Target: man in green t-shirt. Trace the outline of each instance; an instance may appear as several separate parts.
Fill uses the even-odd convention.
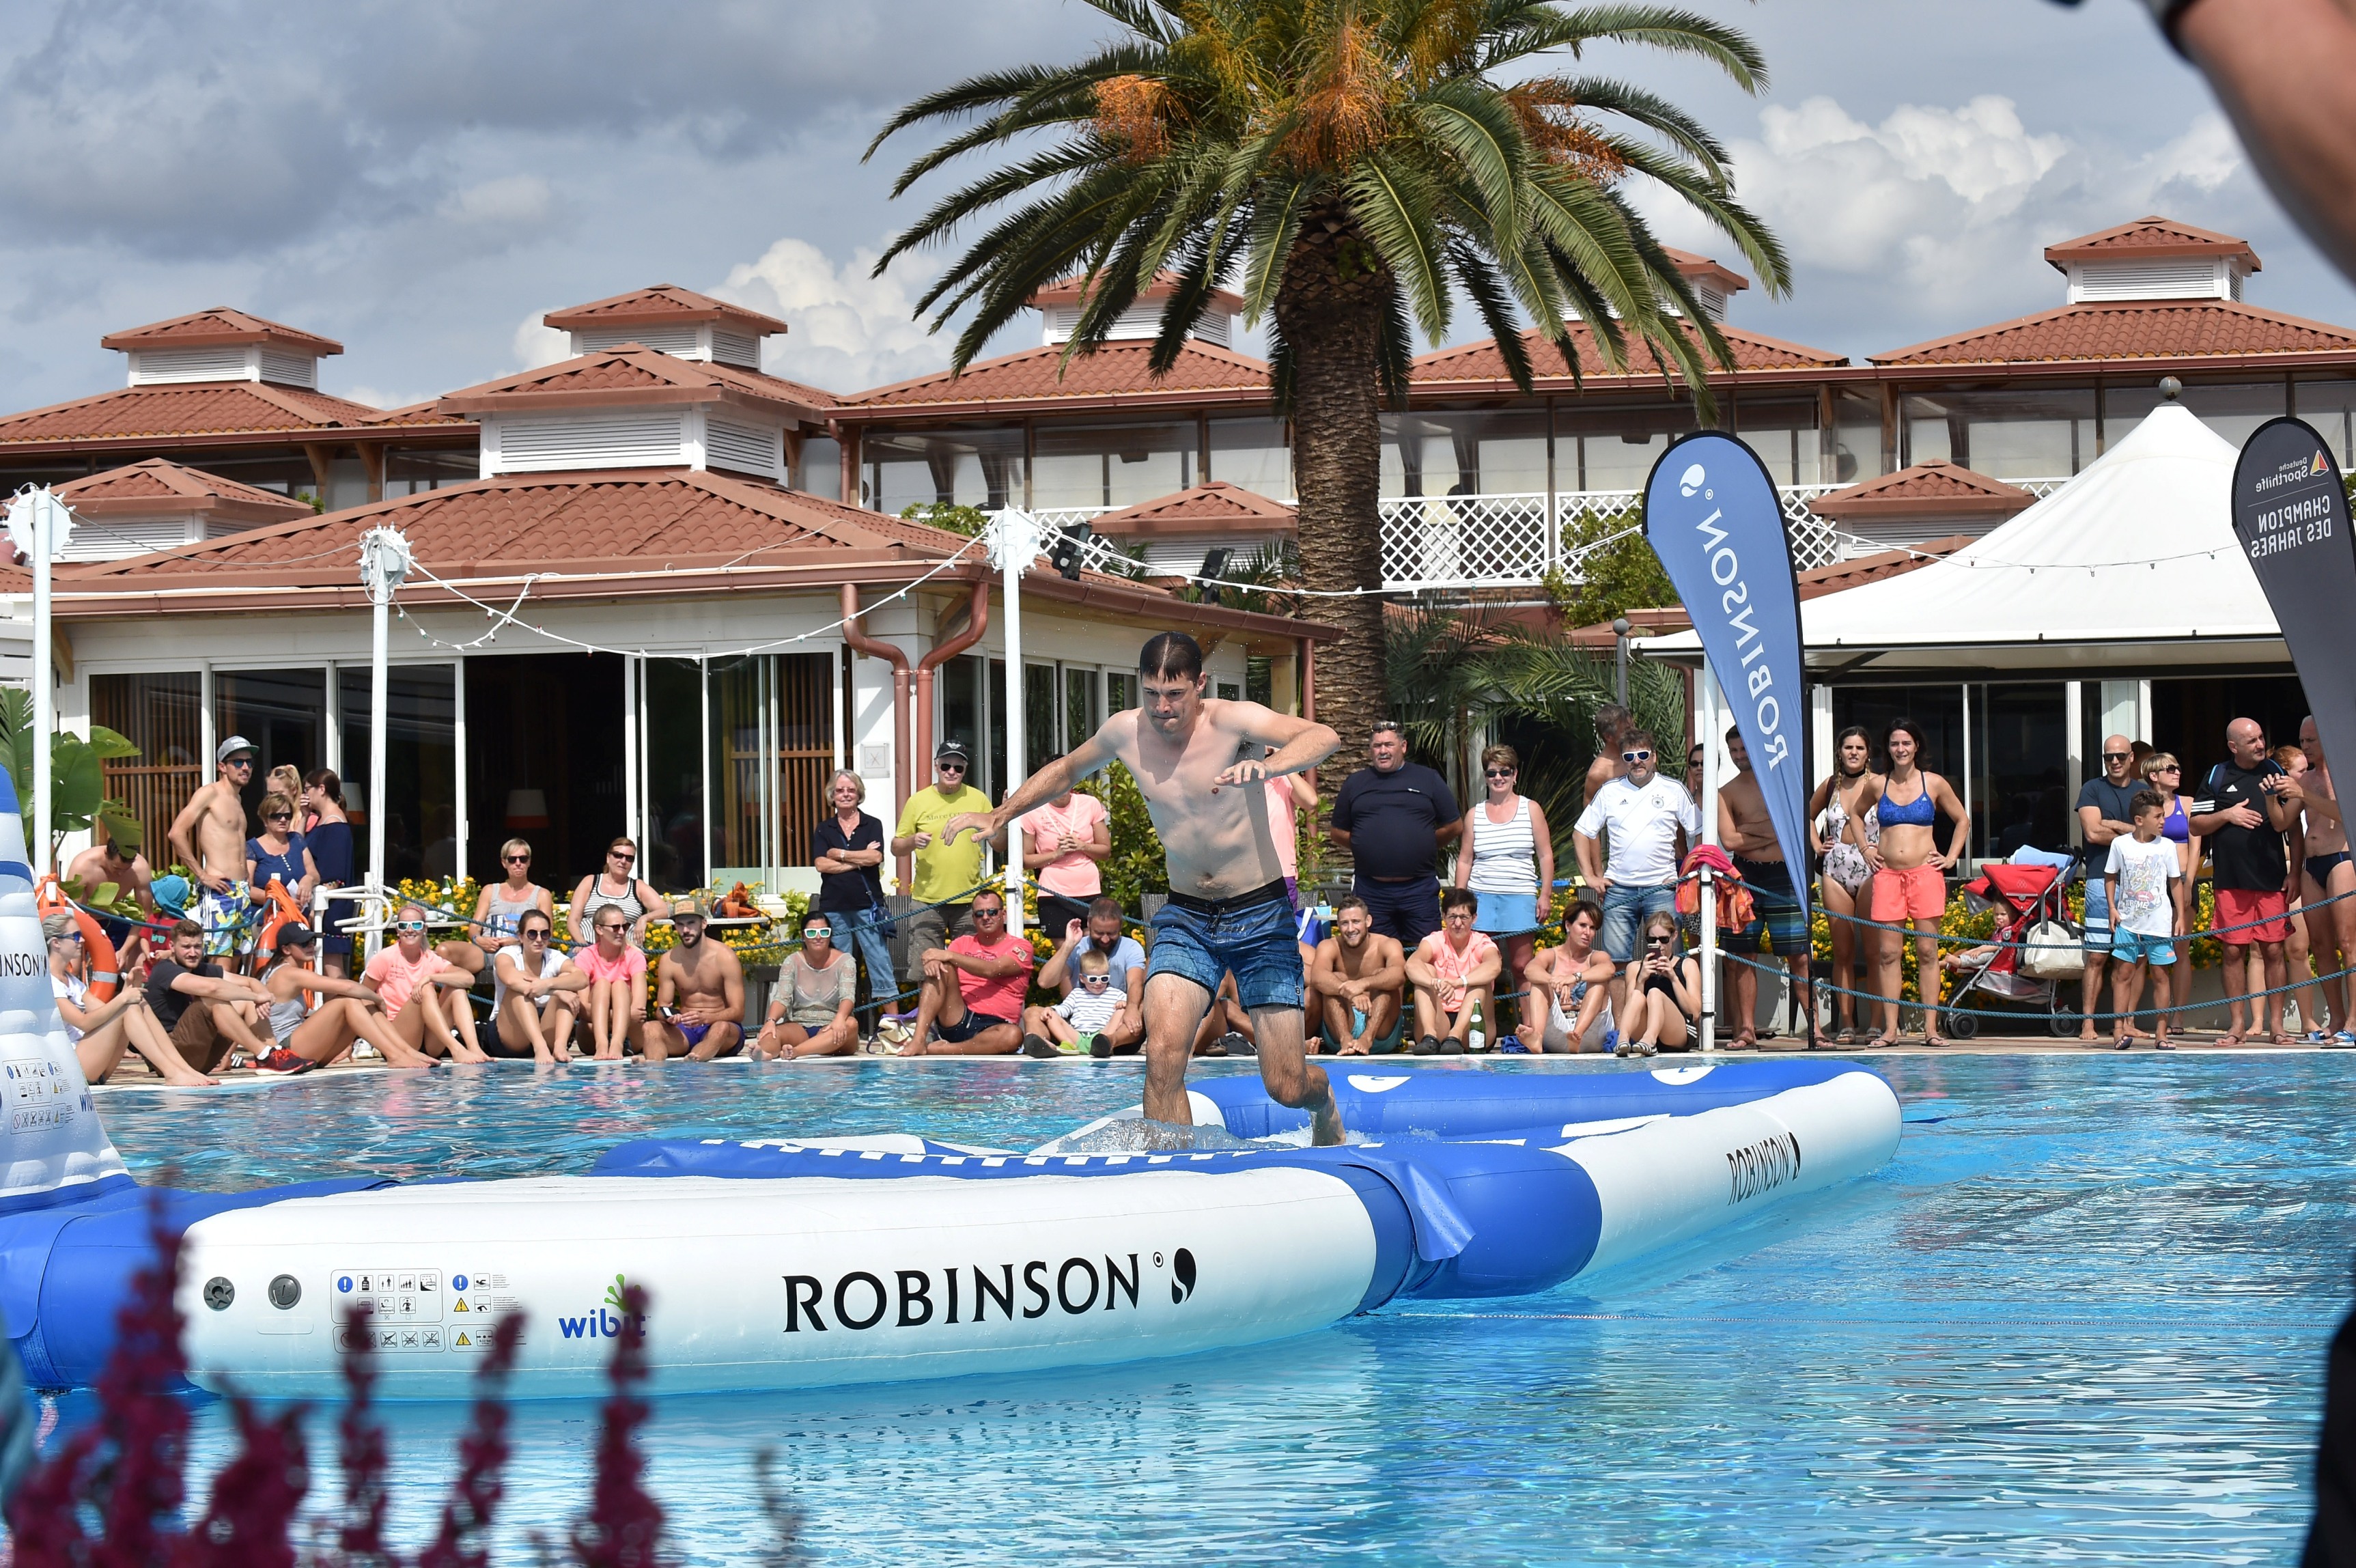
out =
[[[928,950],[944,947],[950,937],[970,933],[969,905],[983,875],[983,842],[979,835],[964,835],[953,843],[944,840],[941,830],[949,819],[960,813],[991,810],[986,794],[966,783],[970,759],[962,743],[946,740],[935,754],[935,783],[912,794],[902,813],[891,848],[894,856],[914,854],[914,875],[909,893],[922,908],[901,923],[907,935],[907,983],[916,983],[919,957]],[[1006,841],[1002,831],[990,844],[1003,853]]]

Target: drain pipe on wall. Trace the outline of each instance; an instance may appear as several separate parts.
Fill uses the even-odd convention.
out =
[[[973,583],[970,591],[968,623],[959,632],[922,657],[915,673],[916,742],[912,757],[920,762],[931,759],[922,749],[935,744],[936,717],[934,676],[937,668],[975,646],[987,632],[991,587],[986,578]],[[968,745],[979,750],[988,743],[983,736],[966,737]]]
[[[890,839],[912,792],[912,759],[909,743],[910,694],[910,666],[906,653],[896,646],[873,638],[862,628],[858,587],[846,582],[841,588],[841,607],[846,647],[857,653],[887,660],[893,668],[893,746],[895,798],[892,819],[884,824],[885,838]],[[904,855],[897,858],[897,875],[904,889],[908,886],[912,871],[911,857]]]

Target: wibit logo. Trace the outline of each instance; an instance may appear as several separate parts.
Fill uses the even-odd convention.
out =
[[[640,1335],[646,1333],[647,1313],[630,1314],[626,1311],[627,1283],[625,1276],[617,1273],[598,1309],[584,1316],[559,1316],[556,1321],[564,1338],[618,1337],[626,1326],[634,1323]]]
[[[1190,1250],[1182,1247],[1176,1250],[1172,1263],[1171,1296],[1173,1304],[1184,1304],[1191,1296],[1197,1282],[1197,1265]]]
[[[1708,481],[1704,465],[1697,463],[1689,466],[1680,478],[1680,492],[1683,497],[1691,498],[1700,491]]]

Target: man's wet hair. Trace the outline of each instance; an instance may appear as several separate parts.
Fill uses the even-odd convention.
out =
[[[1594,717],[1594,728],[1601,738],[1611,740],[1633,722],[1633,715],[1628,708],[1617,703],[1603,703],[1597,708]]]
[[[1144,644],[1140,656],[1139,670],[1141,676],[1199,680],[1203,673],[1203,651],[1198,642],[1187,633],[1171,631],[1156,635]]]

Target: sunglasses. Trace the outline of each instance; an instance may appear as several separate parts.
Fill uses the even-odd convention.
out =
[[[1004,916],[1004,909],[996,908],[985,908],[977,907],[970,911],[974,919],[1002,919]]]
[[[2155,770],[2161,773],[2181,773],[2180,764],[2172,764],[2164,765]]]
[[[609,859],[617,860],[626,864],[634,862],[636,857],[635,853],[616,850],[609,853]]]
[[[1654,756],[1653,750],[1645,749],[1623,751],[1622,755],[1623,762],[1633,763],[1650,760]]]
[[[1515,776],[1515,770],[1510,768],[1493,768],[1484,770],[1484,777],[1492,779],[1510,778]]]
[[[1657,936],[1648,940],[1647,946],[1655,948],[1669,946],[1673,939],[1665,936]]]
[[[830,926],[812,926],[805,929],[804,934],[805,940],[822,939],[830,939],[832,933]]]
[[[521,929],[519,933],[519,940],[525,941],[539,940],[546,941],[552,934],[550,928],[542,926]]]
[[[529,865],[531,857],[528,854],[501,856],[502,864],[512,865]]]
[[[2102,754],[2104,762],[2130,761],[2133,754],[2129,752],[2113,753],[2105,752]]]
[[[423,932],[426,929],[426,923],[421,920],[397,921],[394,928],[398,931],[406,933],[412,932]]]
[[[594,929],[601,934],[613,934],[624,932],[627,928],[627,922],[616,922],[612,923],[598,923]]]
[[[48,939],[57,941],[83,942],[86,939],[84,934],[78,930],[74,930]]]
[[[967,765],[963,763],[937,763],[937,771],[943,773],[953,773],[961,774],[967,771]]]
[[[1094,988],[1108,985],[1109,981],[1109,974],[1090,974],[1082,976],[1082,984]]]

